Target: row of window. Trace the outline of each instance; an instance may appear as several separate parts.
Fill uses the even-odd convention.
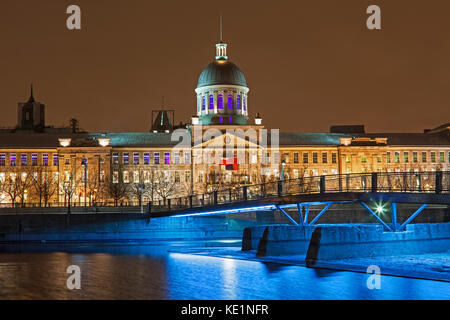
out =
[[[234,99],[233,94],[230,93],[227,95],[220,93],[217,96],[217,110],[224,110],[225,106],[227,110],[233,110],[234,106]],[[208,110],[214,110],[215,104],[214,98],[215,98],[214,94],[207,95],[202,95],[202,100],[201,111],[205,111],[208,106]],[[241,110],[241,107],[245,112],[247,107],[247,100],[245,94],[241,99],[241,94],[236,95],[235,105],[237,110]],[[225,98],[226,99],[226,107],[225,105]]]
[[[9,154],[9,166],[18,166],[19,164],[22,166],[30,166],[28,165],[37,166],[38,164],[38,154],[31,154],[30,158],[28,154],[20,154],[20,159],[18,154]],[[50,166],[49,158],[49,154],[41,154],[41,164],[44,166]],[[7,163],[7,159],[6,154],[0,154],[0,166],[5,166]],[[52,166],[59,166],[59,158],[58,154],[53,154],[52,161]]]
[[[312,152],[312,157],[310,157],[310,153],[303,153],[302,156],[302,163],[307,164],[311,162],[312,163],[319,163],[319,153],[317,152]],[[337,163],[337,153],[331,153],[331,160],[329,157],[329,153],[325,152],[321,152],[321,163],[325,164],[329,163],[330,159],[333,164]],[[294,152],[293,155],[293,162],[294,164],[298,164],[300,163],[299,154],[298,152]],[[282,161],[284,161],[284,163],[289,163],[289,153],[284,153],[282,157]],[[276,151],[274,154],[274,163],[279,163],[279,155]],[[266,154],[266,161],[268,160],[269,154]]]
[[[173,152],[173,154],[169,152],[159,153],[161,152],[153,152],[153,164],[181,164],[181,152]],[[142,160],[138,152],[134,153],[130,153],[124,152],[126,153],[122,153],[122,159],[121,164],[128,165],[128,164],[139,165],[143,159],[142,165],[149,165],[151,160],[150,153],[143,153],[143,158]],[[191,160],[191,155],[187,151],[184,155],[184,164],[190,164]],[[112,164],[119,164],[119,153],[113,153],[112,158]]]
[[[122,172],[122,183],[150,183],[153,179],[151,171],[128,171],[126,170]],[[181,171],[174,171],[173,178],[173,182],[177,183],[181,182]],[[112,178],[113,183],[119,183],[119,171],[113,171],[113,180]],[[190,181],[190,171],[184,171],[184,182],[189,183]],[[170,180],[171,175],[167,171],[163,171],[164,175],[167,180]]]
[[[392,160],[391,156],[391,152],[387,152],[386,157],[386,162],[389,163],[393,162],[398,163],[402,162],[405,163],[411,163],[409,162],[418,163],[419,161],[419,152],[412,152],[410,157],[410,152],[403,152],[403,156],[401,160],[400,152],[394,152]],[[441,163],[445,163],[445,152],[437,152],[431,151],[433,152],[420,152],[420,158],[422,163],[427,163],[428,161],[432,163],[440,162]],[[450,164],[450,152],[448,152],[447,160]]]

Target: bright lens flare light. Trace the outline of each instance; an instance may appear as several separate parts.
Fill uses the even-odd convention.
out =
[[[380,203],[375,203],[375,213],[379,215],[381,215],[385,213],[386,209],[387,208],[385,208],[387,204],[386,203],[378,202]]]

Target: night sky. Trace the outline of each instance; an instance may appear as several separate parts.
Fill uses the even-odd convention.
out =
[[[311,132],[326,132],[334,124],[364,124],[368,132],[418,132],[450,121],[450,1],[368,1],[362,0],[222,1],[74,0],[0,0],[0,95],[2,110],[1,126],[15,126],[17,102],[28,100],[30,82],[35,84],[35,99],[46,104],[47,124],[58,126],[67,125],[71,117],[77,118],[82,128],[91,131],[149,131],[152,110],[161,106],[161,97],[165,95],[168,108],[175,109],[176,122],[189,120],[196,110],[195,89],[198,77],[205,66],[213,60],[219,36],[219,14],[223,14],[225,42],[229,44],[228,56],[245,74],[249,88],[249,110],[252,118],[259,111],[266,126],[284,131]],[[66,7],[72,4],[80,5],[82,12],[82,30],[70,32],[66,27]],[[366,28],[366,7],[372,4],[380,5],[382,12],[382,30],[371,31]]]

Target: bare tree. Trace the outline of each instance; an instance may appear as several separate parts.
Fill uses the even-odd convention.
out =
[[[16,205],[18,199],[23,206],[25,197],[26,192],[29,187],[31,183],[30,175],[19,168],[19,167],[12,166],[7,170],[10,172],[5,173],[5,177],[4,181],[0,184],[1,191],[9,196],[13,207]]]
[[[157,195],[163,199],[164,204],[165,204],[167,199],[171,196],[176,193],[176,185],[169,175],[160,171],[159,171],[153,176],[152,187],[152,191]]]
[[[42,201],[45,207],[47,207],[51,199],[55,193],[58,189],[58,181],[56,177],[55,173],[51,172],[46,166],[40,166],[35,168],[31,174],[31,184],[34,191],[35,196],[39,199],[39,206],[42,206]]]

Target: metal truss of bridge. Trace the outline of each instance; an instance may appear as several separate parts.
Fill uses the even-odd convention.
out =
[[[389,231],[403,231],[429,204],[439,204],[450,205],[450,171],[438,171],[434,172],[406,172],[384,173],[370,173],[318,176],[272,182],[263,184],[242,186],[167,200],[166,204],[162,205],[148,203],[147,212],[153,217],[215,215],[262,211],[278,210],[285,215],[290,222],[296,225],[313,225],[323,216],[332,205],[343,203],[358,203],[381,224]],[[414,212],[401,225],[397,221],[397,203],[405,203],[420,204],[419,208]],[[380,203],[390,204],[391,220],[388,224],[380,218]],[[309,209],[313,206],[323,206],[322,210],[312,220],[308,221]],[[291,217],[286,211],[291,208],[296,208],[298,212],[298,222]]]

